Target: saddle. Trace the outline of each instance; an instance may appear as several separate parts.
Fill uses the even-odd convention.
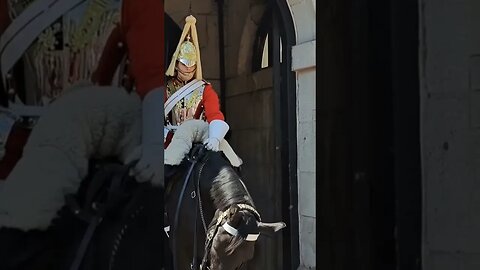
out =
[[[171,181],[174,175],[175,175],[185,168],[183,165],[188,165],[187,162],[192,160],[196,158],[198,158],[199,153],[203,147],[204,147],[202,143],[193,143],[191,149],[187,155],[186,155],[184,160],[181,164],[177,165],[172,165],[166,164],[164,165],[165,181],[165,197],[168,198],[175,183],[177,182]]]

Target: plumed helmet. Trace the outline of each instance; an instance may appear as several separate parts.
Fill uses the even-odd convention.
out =
[[[174,76],[176,61],[179,61],[188,67],[196,66],[195,74],[195,78],[199,80],[203,79],[202,74],[202,70],[200,52],[197,33],[196,26],[196,19],[194,16],[190,15],[185,18],[185,25],[183,29],[182,34],[169,66],[166,72],[166,76]]]
[[[184,64],[185,66],[190,67],[196,65],[197,59],[197,53],[195,45],[190,41],[190,35],[188,35],[187,38],[180,46],[179,52],[176,60],[177,60]]]

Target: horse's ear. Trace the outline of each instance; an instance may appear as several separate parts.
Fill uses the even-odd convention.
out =
[[[275,235],[273,234],[275,233],[286,227],[286,224],[283,222],[268,223],[262,222],[257,222],[258,227],[260,234],[265,234],[271,236]]]

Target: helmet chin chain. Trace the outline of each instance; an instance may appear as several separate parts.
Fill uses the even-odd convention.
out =
[[[190,72],[183,72],[177,67],[175,67],[175,69],[177,72],[176,78],[181,81],[181,82],[186,83],[191,80],[194,76],[196,69]],[[183,80],[181,77],[180,79],[180,74],[184,75],[183,76],[183,77],[187,77],[189,79]]]

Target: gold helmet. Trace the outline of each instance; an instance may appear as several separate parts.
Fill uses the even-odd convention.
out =
[[[176,60],[177,60],[182,63],[187,67],[191,67],[195,65],[197,61],[197,54],[195,46],[190,40],[190,35],[188,35],[186,40],[180,45],[180,49]]]
[[[169,66],[166,72],[166,76],[174,76],[176,61],[178,61],[189,67],[197,65],[196,70],[196,79],[200,80],[204,78],[202,78],[202,71],[200,57],[200,52],[196,28],[196,18],[191,15],[185,18],[185,25],[180,39]]]

